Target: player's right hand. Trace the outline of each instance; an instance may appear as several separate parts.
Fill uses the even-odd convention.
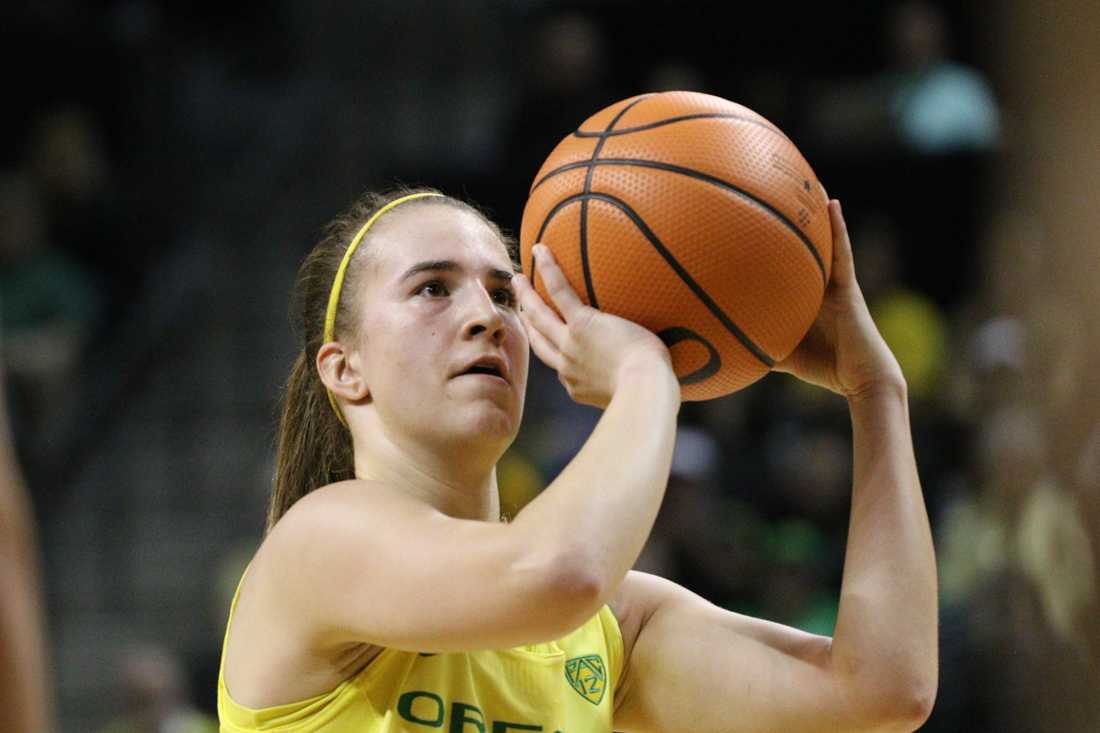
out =
[[[833,237],[833,259],[831,276],[819,314],[803,340],[789,356],[775,365],[774,371],[789,373],[806,382],[823,387],[850,400],[874,393],[884,386],[896,391],[898,384],[904,388],[905,380],[899,364],[875,325],[856,278],[851,243],[839,202],[832,199],[828,205]]]
[[[637,369],[672,370],[670,355],[666,346],[653,332],[633,322],[585,305],[580,299],[557,264],[549,248],[537,243],[533,250],[533,257],[557,313],[542,298],[524,275],[516,275],[513,282],[518,299],[521,319],[535,354],[546,364],[557,371],[560,380],[574,401],[602,408],[607,406],[625,374]]]

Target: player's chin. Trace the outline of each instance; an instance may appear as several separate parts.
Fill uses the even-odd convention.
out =
[[[481,440],[491,439],[512,441],[519,430],[523,409],[522,400],[513,399],[507,401],[481,400],[469,405],[463,410],[462,429],[468,436]]]

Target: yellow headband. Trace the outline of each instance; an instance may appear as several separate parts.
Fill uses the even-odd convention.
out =
[[[433,192],[421,192],[400,197],[388,203],[373,214],[361,228],[352,240],[347,249],[336,273],[328,301],[324,332],[324,343],[330,342],[335,339],[335,322],[342,285],[349,262],[370,228],[383,214],[403,203],[416,199],[426,197],[442,197],[442,194]],[[347,423],[335,400],[332,392],[326,387],[329,401],[338,418],[346,427]]]

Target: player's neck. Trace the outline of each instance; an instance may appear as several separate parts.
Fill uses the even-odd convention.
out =
[[[384,481],[402,489],[447,515],[466,519],[497,522],[500,517],[499,493],[496,480],[495,461],[471,461],[469,455],[452,455],[430,450],[415,444],[407,444],[389,440],[374,439],[355,443],[355,473],[358,478]]]

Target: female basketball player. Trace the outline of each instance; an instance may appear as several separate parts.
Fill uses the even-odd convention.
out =
[[[855,280],[850,246],[838,203],[829,206],[836,246],[833,275],[821,314],[804,342],[778,369],[847,397],[852,418],[855,468],[850,532],[836,635],[827,639],[723,610],[668,580],[630,570],[650,531],[668,480],[680,395],[668,352],[651,331],[582,305],[545,247],[535,253],[557,313],[513,269],[508,246],[495,226],[466,204],[426,191],[365,199],[334,224],[303,265],[293,298],[304,345],[288,385],[268,534],[243,577],[227,628],[218,694],[222,731],[412,731],[444,728],[453,733],[632,731],[910,731],[930,713],[937,680],[936,583],[932,545],[909,436],[906,387],[896,361],[875,329]],[[530,346],[554,370],[575,400],[604,408],[595,431],[568,467],[509,523],[501,522],[494,466],[520,428]]]

